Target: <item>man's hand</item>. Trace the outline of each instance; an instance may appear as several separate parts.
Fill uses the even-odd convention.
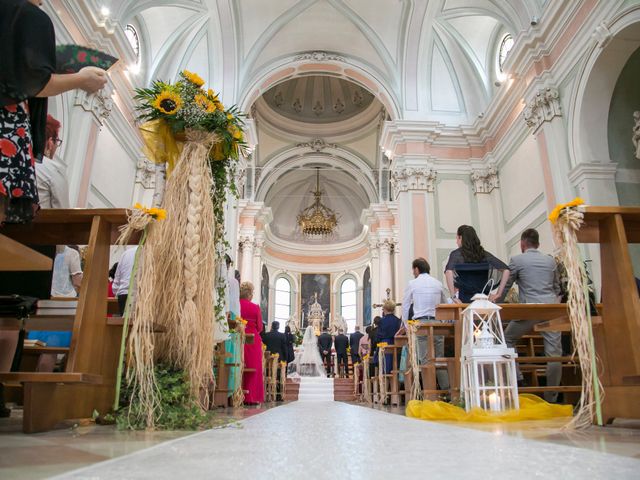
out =
[[[491,302],[495,303],[502,295],[502,294],[495,293],[488,295],[488,300]]]

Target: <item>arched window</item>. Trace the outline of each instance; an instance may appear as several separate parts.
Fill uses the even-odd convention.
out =
[[[125,34],[136,56],[136,62],[139,66],[140,62],[140,42],[138,33],[134,26],[128,23],[125,28]]]
[[[347,278],[342,283],[340,287],[340,302],[341,316],[345,321],[349,332],[353,332],[355,328],[357,316],[356,315],[356,284],[355,280],[351,278]]]
[[[498,67],[501,74],[504,70],[503,67],[506,59],[508,55],[514,44],[514,40],[512,34],[506,34],[502,39],[498,51]]]
[[[284,332],[285,326],[291,315],[291,284],[288,279],[281,277],[276,280],[275,287],[275,312],[274,319],[280,323],[279,331]]]

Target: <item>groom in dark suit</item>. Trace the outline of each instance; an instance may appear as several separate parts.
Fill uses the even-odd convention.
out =
[[[332,376],[331,368],[332,364],[331,359],[331,353],[333,342],[332,336],[328,332],[328,328],[323,326],[323,332],[318,338],[318,345],[321,356],[328,376]]]
[[[266,350],[273,354],[275,353],[279,354],[279,361],[287,361],[287,353],[286,334],[279,332],[279,327],[280,325],[278,321],[273,321],[269,332],[264,334],[262,339],[266,347]]]
[[[337,359],[336,364],[338,376],[342,378],[343,376],[342,372],[344,372],[344,377],[348,377],[348,362],[347,351],[349,344],[349,338],[345,335],[343,330],[341,328],[338,334],[334,339],[336,355]],[[345,369],[341,370],[342,365]]]

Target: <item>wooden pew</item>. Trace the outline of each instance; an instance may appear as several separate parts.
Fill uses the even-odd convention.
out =
[[[23,431],[29,433],[48,430],[64,419],[90,417],[94,410],[104,413],[110,410],[114,400],[117,365],[122,327],[117,325],[109,325],[107,321],[107,290],[110,247],[119,235],[118,228],[127,222],[126,209],[71,209],[67,210],[45,210],[39,213],[32,223],[27,225],[5,225],[2,235],[22,244],[45,245],[79,244],[88,246],[83,277],[76,314],[72,320],[63,316],[54,318],[37,318],[26,320],[31,327],[53,330],[67,324],[73,332],[65,372],[59,373],[40,373],[26,372],[0,373],[0,382],[21,382],[24,386],[24,408]],[[0,260],[0,271],[10,267],[4,255]],[[12,319],[2,319],[2,329],[11,323]],[[136,245],[139,238],[135,235],[129,242]]]
[[[584,224],[578,233],[578,241],[585,243],[599,243],[602,275],[602,325],[594,331],[597,352],[602,364],[600,379],[604,388],[603,409],[604,422],[607,422],[615,418],[627,418],[640,419],[640,348],[637,343],[640,338],[640,302],[634,279],[634,273],[628,247],[628,243],[640,243],[640,207],[585,207],[584,212]]]

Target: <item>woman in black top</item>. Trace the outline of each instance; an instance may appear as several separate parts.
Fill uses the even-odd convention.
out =
[[[40,161],[44,151],[47,110],[47,98],[77,88],[92,93],[102,88],[106,82],[106,71],[93,67],[87,67],[74,74],[56,74],[55,32],[51,19],[38,7],[43,3],[39,0],[1,0],[0,5],[0,223],[29,223],[37,209],[38,198],[35,179],[35,162]]]
[[[285,326],[286,347],[287,349],[286,362],[289,363],[293,362],[295,358],[294,347],[294,337],[289,326]]]
[[[474,228],[466,225],[462,225],[457,229],[456,241],[459,248],[451,252],[445,270],[445,274],[447,285],[452,295],[456,287],[460,288],[460,284],[455,278],[455,269],[456,265],[465,264],[488,264],[486,277],[488,282],[488,269],[495,269],[502,272],[500,282],[496,293],[489,295],[489,300],[494,301],[501,298],[510,274],[508,266],[483,248]],[[454,303],[468,303],[471,296],[475,293],[482,293],[479,291],[462,295],[465,298],[453,298]]]

